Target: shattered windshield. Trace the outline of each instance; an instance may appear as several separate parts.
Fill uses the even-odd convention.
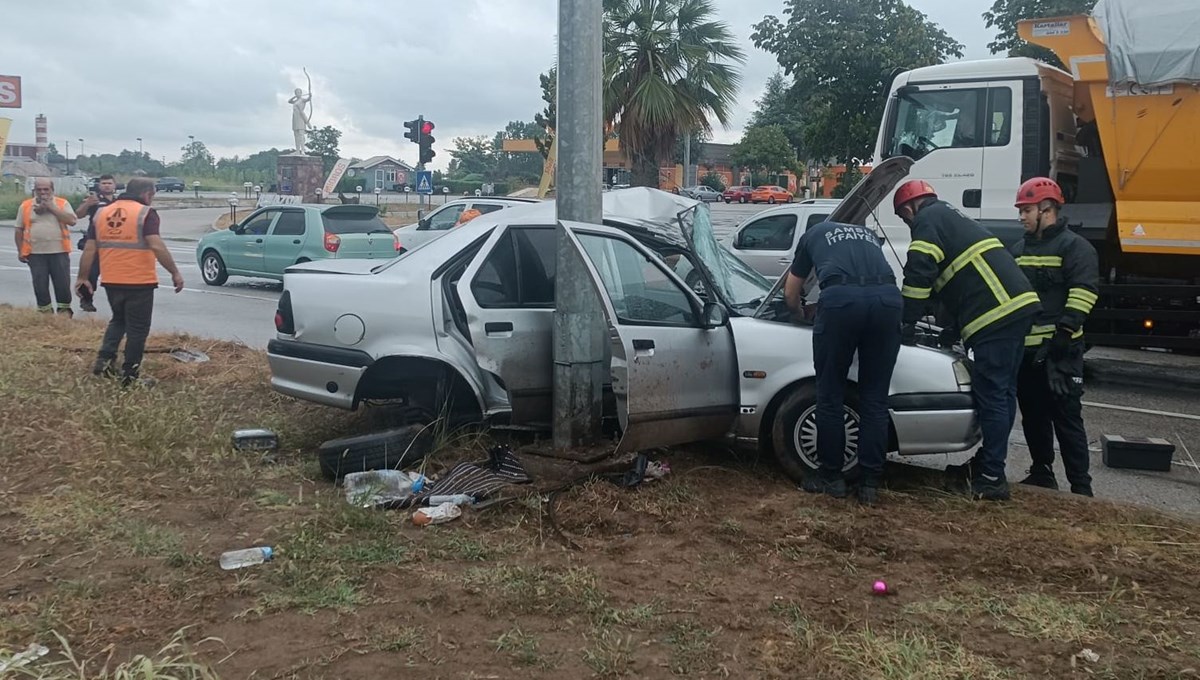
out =
[[[707,205],[699,204],[680,213],[678,217],[684,234],[705,272],[706,276],[712,283],[721,299],[733,309],[748,313],[758,307],[771,289],[771,283],[718,243],[713,232],[710,212]]]

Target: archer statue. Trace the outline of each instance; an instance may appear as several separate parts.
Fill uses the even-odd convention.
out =
[[[307,133],[311,128],[312,99],[311,86],[311,79],[304,68],[304,72],[308,81],[308,94],[304,93],[299,87],[294,90],[294,94],[287,102],[293,106],[292,127],[297,155],[305,155],[305,148]]]

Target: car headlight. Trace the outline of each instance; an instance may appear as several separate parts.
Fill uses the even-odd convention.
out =
[[[953,370],[960,392],[970,391],[971,387],[971,366],[969,361],[965,359],[959,359],[953,362]]]

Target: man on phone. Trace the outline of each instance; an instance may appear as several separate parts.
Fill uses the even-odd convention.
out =
[[[29,265],[38,311],[55,312],[72,316],[70,273],[70,227],[76,224],[77,219],[67,200],[54,195],[54,184],[50,178],[36,178],[34,186],[34,197],[24,201],[18,209],[15,242],[21,262]],[[51,282],[53,285],[54,305],[51,296]]]
[[[106,174],[100,176],[94,192],[90,192],[88,196],[75,211],[76,218],[89,217],[88,228],[83,230],[77,246],[81,253],[85,247],[88,231],[91,227],[97,210],[115,201],[115,194],[116,182],[112,175]],[[89,273],[88,280],[90,284],[90,289],[80,289],[81,309],[87,312],[97,312],[91,291],[97,290],[100,268],[97,261]]]

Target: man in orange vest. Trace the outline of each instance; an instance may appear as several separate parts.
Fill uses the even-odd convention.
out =
[[[93,368],[94,375],[116,376],[115,362],[121,339],[125,337],[124,361],[120,375],[123,386],[139,382],[148,386],[154,383],[149,379],[139,380],[139,372],[151,323],[155,290],[158,285],[156,261],[171,274],[175,293],[182,291],[185,281],[159,234],[160,220],[156,211],[149,207],[155,194],[154,180],[135,177],[129,181],[126,191],[112,203],[97,210],[86,237],[86,242],[79,268],[76,289],[91,290],[88,274],[98,255],[101,267],[101,285],[105,288],[112,314]]]
[[[72,317],[70,278],[70,255],[71,249],[69,229],[77,220],[71,206],[65,199],[55,196],[53,181],[48,178],[36,178],[34,186],[34,197],[23,201],[18,210],[15,240],[20,262],[29,265],[38,310],[44,312],[57,311]],[[53,281],[54,299],[57,304],[52,306],[50,285]]]

